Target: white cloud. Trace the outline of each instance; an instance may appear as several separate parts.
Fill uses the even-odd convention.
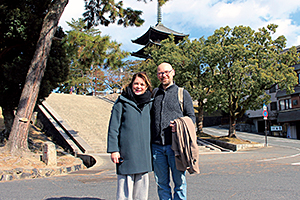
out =
[[[281,35],[284,35],[288,40],[287,39],[288,44],[287,47],[293,46],[297,46],[300,45],[299,36],[300,38],[299,32],[300,34],[300,27],[292,24],[292,21],[289,19],[282,19],[284,20],[277,19],[279,20],[274,20],[274,24],[277,24],[278,26],[278,28],[274,36],[277,37]]]
[[[284,34],[288,40],[288,46],[295,45],[299,34],[299,26],[293,25],[292,21],[289,19],[289,15],[300,10],[300,1],[290,0],[243,0],[233,1],[230,3],[226,3],[229,1],[222,0],[218,1],[206,0],[201,1],[197,0],[185,0],[185,5],[191,5],[189,6],[182,6],[182,0],[172,0],[165,5],[164,12],[168,21],[168,25],[177,26],[178,24],[177,20],[181,21],[180,25],[183,25],[182,30],[186,29],[190,30],[192,26],[194,30],[196,28],[202,29],[209,28],[217,29],[221,27],[228,26],[233,27],[239,25],[249,26],[253,29],[257,30],[259,28],[271,23],[279,24],[278,32]]]
[[[218,11],[216,14],[216,17],[220,19],[224,19],[222,18],[229,19],[234,19],[241,15],[242,6],[240,5],[229,4],[221,3],[223,4],[219,6]]]
[[[69,30],[69,28],[66,22],[71,22],[71,21],[73,17],[76,21],[79,18],[83,18],[82,14],[84,13],[84,0],[70,0],[65,9],[62,15],[60,20],[59,25],[63,27],[64,30]]]

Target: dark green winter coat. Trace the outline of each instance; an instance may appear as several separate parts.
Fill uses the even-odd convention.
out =
[[[108,153],[116,152],[120,152],[120,156],[124,158],[124,162],[116,165],[117,169],[117,174],[123,175],[130,174],[134,174],[148,172],[152,171],[151,155],[150,144],[150,112],[152,105],[152,100],[148,103],[145,104],[142,110],[137,107],[136,103],[128,99],[121,95],[116,101],[113,107],[110,120],[108,132],[107,149]]]

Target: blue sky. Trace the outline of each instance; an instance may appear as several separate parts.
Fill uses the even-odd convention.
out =
[[[300,0],[171,0],[162,7],[162,23],[169,28],[182,33],[190,35],[190,39],[196,39],[203,36],[206,38],[212,34],[218,28],[228,26],[232,27],[240,25],[249,26],[256,31],[260,28],[272,23],[279,25],[274,38],[283,35],[287,38],[287,47],[296,46],[300,45]],[[155,26],[157,22],[157,1],[151,1],[147,0],[148,4],[142,1],[132,0],[124,0],[123,2],[125,7],[130,7],[134,9],[143,11],[143,18],[146,22],[140,27],[130,27],[126,28],[112,24],[108,27],[99,26],[98,29],[101,30],[103,35],[110,35],[111,39],[123,44],[121,49],[131,52],[139,50],[142,46],[131,43],[131,40],[137,38],[147,31],[150,26]],[[68,21],[70,22],[72,18],[77,19],[81,17],[84,10],[84,0],[70,0],[63,14],[59,24],[65,30],[70,29],[65,22]]]

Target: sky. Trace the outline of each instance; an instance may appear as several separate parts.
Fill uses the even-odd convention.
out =
[[[249,26],[255,31],[272,23],[279,26],[276,33],[273,35],[274,39],[281,35],[285,36],[287,40],[287,47],[296,46],[300,45],[300,0],[171,0],[162,6],[162,23],[167,27],[173,30],[181,33],[188,34],[190,39],[197,39],[201,37],[206,38],[214,33],[217,28],[228,26],[232,28],[240,25]],[[135,0],[123,0],[124,7],[131,7],[132,9],[144,11],[142,17],[146,22],[140,27],[125,27],[112,24],[107,27],[101,26],[96,27],[102,32],[102,35],[109,35],[112,40],[122,43],[121,49],[131,52],[139,50],[143,46],[131,43],[131,40],[138,38],[146,32],[150,26],[155,26],[157,22],[157,0],[144,2]],[[84,9],[84,0],[70,0],[60,20],[59,24],[65,31],[71,29],[67,26],[66,21],[71,22],[72,18],[76,20],[83,17]]]

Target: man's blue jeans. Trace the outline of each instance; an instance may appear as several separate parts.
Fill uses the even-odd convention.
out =
[[[180,171],[176,169],[175,158],[174,152],[171,148],[171,145],[161,146],[163,145],[152,144],[152,149],[153,163],[154,171],[156,182],[158,189],[158,193],[160,200],[170,200],[172,199],[177,200],[182,199],[186,199],[186,187],[187,187],[186,183],[185,172]],[[172,193],[170,185],[170,173],[170,169],[172,173],[172,177],[174,184],[174,198],[172,198]]]

